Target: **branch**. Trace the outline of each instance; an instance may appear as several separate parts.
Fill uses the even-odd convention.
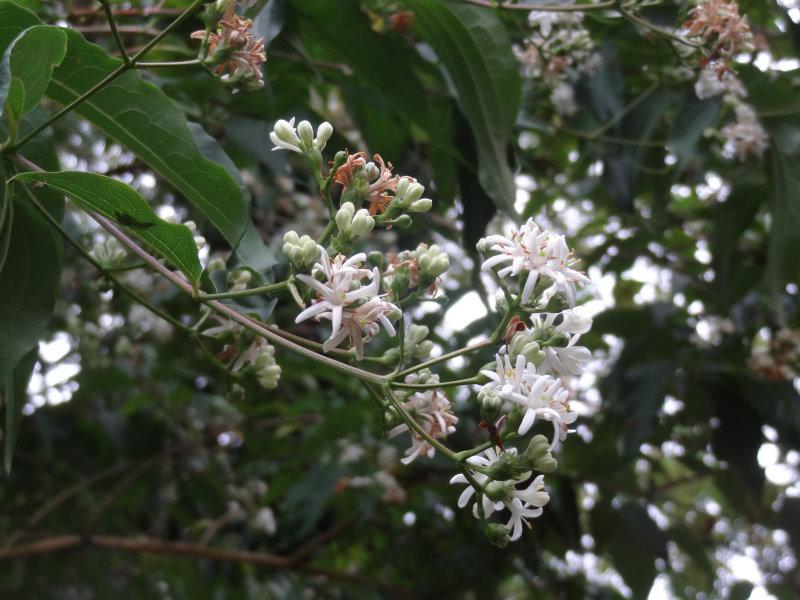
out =
[[[203,4],[204,0],[194,0],[186,10],[148,43],[128,61],[122,64],[87,91],[65,106],[59,111],[44,121],[27,135],[6,150],[12,152],[40,133],[54,122],[73,110],[77,106],[104,88],[132,68],[152,49],[165,37],[186,20],[193,15],[198,8]]]
[[[488,8],[511,10],[539,11],[546,12],[583,12],[613,8],[617,5],[617,0],[611,0],[603,2],[580,4],[575,3],[555,4],[548,5],[544,4],[511,3],[492,0],[463,0],[464,2]]]
[[[410,591],[391,584],[373,580],[362,575],[328,570],[309,566],[294,566],[290,558],[266,553],[203,546],[196,544],[181,542],[168,542],[146,537],[129,537],[98,535],[83,536],[77,535],[61,535],[7,548],[0,548],[0,561],[12,560],[83,547],[98,549],[107,549],[140,554],[150,554],[191,557],[208,560],[258,565],[281,570],[293,570],[311,575],[323,576],[333,580],[370,586],[381,589],[396,596],[413,597]]]

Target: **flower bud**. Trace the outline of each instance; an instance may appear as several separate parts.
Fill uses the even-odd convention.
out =
[[[492,481],[486,485],[484,491],[487,497],[494,502],[498,502],[509,499],[510,493],[513,489],[513,485],[509,486],[506,482]]]
[[[325,121],[318,126],[316,136],[313,141],[313,146],[320,151],[324,150],[327,142],[333,134],[333,127],[329,122]]]
[[[542,351],[538,343],[534,342],[530,342],[523,347],[521,353],[525,357],[527,361],[537,366],[541,364],[546,358],[544,351]]]
[[[300,147],[302,143],[296,132],[294,127],[290,122],[280,119],[275,123],[273,134],[281,141],[288,145],[292,146],[294,151],[302,153]]]
[[[359,209],[355,214],[352,220],[349,231],[349,235],[354,238],[358,238],[364,235],[373,229],[375,222],[373,218],[366,209]]]
[[[495,390],[481,389],[478,394],[478,398],[480,405],[481,419],[488,423],[495,423],[499,416],[504,402],[497,392]]]
[[[482,255],[487,255],[490,251],[490,247],[491,245],[487,242],[485,238],[482,238],[477,242],[476,247],[477,251]]]
[[[346,202],[341,205],[335,216],[335,221],[339,231],[344,234],[348,233],[355,211],[354,205],[350,202]]]
[[[516,478],[525,473],[528,469],[521,461],[519,456],[515,453],[506,451],[500,454],[498,460],[489,467],[487,471],[489,478],[495,481],[503,481]]]
[[[408,208],[411,212],[426,212],[430,210],[432,206],[432,200],[428,198],[422,198],[410,204]]]
[[[363,170],[366,181],[371,181],[379,177],[380,173],[380,170],[374,162],[370,162],[365,165]]]
[[[506,527],[498,523],[493,523],[485,525],[484,532],[490,543],[500,548],[505,548],[509,541],[509,533]]]
[[[411,180],[409,177],[402,177],[398,182],[396,187],[395,198],[402,201],[409,187]]]
[[[402,198],[401,207],[407,208],[420,199],[425,190],[424,186],[416,182],[414,182],[409,184],[407,189]]]
[[[528,470],[533,470],[544,473],[549,473],[554,471],[557,467],[557,462],[552,456],[550,449],[550,444],[545,436],[538,434],[532,438],[526,450],[521,456],[521,461]]]
[[[384,257],[383,253],[377,251],[373,251],[368,254],[367,261],[371,266],[378,267],[380,270],[383,266],[383,261]]]
[[[412,222],[412,218],[407,214],[403,214],[398,217],[394,220],[394,225],[402,229],[406,229],[411,226]]]
[[[289,260],[293,267],[298,270],[307,270],[315,261],[319,253],[319,248],[315,241],[307,235],[300,237],[293,231],[289,231],[284,236],[284,243],[282,250]]]
[[[313,129],[311,125],[308,121],[304,120],[298,124],[297,129],[297,133],[302,141],[306,149],[314,148],[314,134]]]
[[[395,298],[399,298],[407,292],[410,286],[410,277],[407,269],[402,269],[395,272],[392,278],[390,289]]]
[[[210,260],[206,268],[207,272],[211,273],[221,271],[225,269],[225,261],[217,257]]]

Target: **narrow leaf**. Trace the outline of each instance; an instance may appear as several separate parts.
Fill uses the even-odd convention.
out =
[[[18,174],[14,179],[18,181],[44,184],[65,194],[83,208],[97,212],[117,223],[130,233],[143,241],[183,272],[191,282],[197,283],[202,270],[191,231],[184,225],[169,223],[158,217],[148,203],[134,190],[122,182],[102,175],[82,172],[32,172]]]
[[[471,126],[477,145],[479,164],[479,179],[483,187],[499,208],[513,214],[516,190],[507,154],[507,147],[519,107],[521,95],[521,81],[518,62],[511,51],[512,44],[505,28],[494,11],[446,0],[404,0],[415,12],[417,31],[434,49],[449,74],[460,106]]]

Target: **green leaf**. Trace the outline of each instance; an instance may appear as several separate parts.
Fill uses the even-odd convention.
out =
[[[31,351],[44,335],[47,323],[52,314],[58,289],[61,269],[61,244],[50,228],[29,205],[15,201],[11,228],[9,252],[0,274],[0,362],[0,382],[6,381],[24,355]]]
[[[4,86],[7,82],[10,86],[5,88],[8,93],[8,106],[13,121],[19,121],[22,115],[38,105],[49,83],[54,67],[61,63],[66,53],[66,36],[63,30],[53,26],[39,25],[25,30],[6,48],[0,66],[0,115],[6,99],[3,94]]]
[[[787,282],[796,280],[800,271],[800,239],[797,234],[800,229],[800,173],[797,168],[800,157],[800,126],[785,121],[769,128],[772,153],[772,186],[773,191],[772,214],[765,279],[765,283],[773,306],[778,312],[781,308],[780,296]]]
[[[38,347],[36,347],[21,359],[17,366],[6,380],[4,387],[5,424],[4,439],[4,466],[7,474],[11,471],[13,452],[17,440],[23,407],[27,396],[26,391],[27,385],[38,358]]]
[[[233,248],[237,245],[249,221],[246,204],[237,186],[223,167],[204,158],[195,144],[182,111],[155,86],[143,81],[134,70],[125,73],[106,87],[76,107],[75,111],[124,145],[163,177],[189,200],[201,213],[213,223]],[[122,65],[122,61],[109,56],[103,48],[88,42],[77,32],[66,29],[67,53],[61,64],[54,72],[46,93],[51,98],[63,104],[72,102]],[[35,15],[11,2],[0,2],[0,49],[4,48],[21,30],[41,23]]]
[[[479,163],[479,179],[483,187],[499,208],[513,214],[516,189],[507,154],[507,147],[520,104],[521,92],[521,81],[518,62],[511,51],[512,44],[505,28],[494,11],[445,0],[404,0],[415,12],[416,30],[434,49],[447,70],[454,88],[454,94],[471,127],[477,144]]]
[[[124,229],[149,245],[183,272],[191,282],[197,284],[202,270],[197,253],[197,249],[191,231],[184,225],[169,223],[158,217],[148,203],[134,190],[122,182],[103,175],[80,172],[32,172],[18,174],[13,180],[35,183],[42,183],[67,195],[83,208],[97,212],[121,225]]]

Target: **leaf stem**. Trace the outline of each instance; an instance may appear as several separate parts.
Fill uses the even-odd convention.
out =
[[[244,297],[263,294],[285,290],[293,279],[292,277],[286,280],[272,284],[249,289],[216,293],[207,293],[201,292],[199,296],[200,300],[222,299]]]
[[[200,64],[199,59],[190,59],[192,60],[176,61],[146,62],[140,62],[135,64],[136,69],[150,69],[171,68],[187,66],[195,66]]]
[[[404,377],[407,375],[432,366],[459,356],[479,350],[496,343],[491,339],[487,339],[472,345],[429,360],[391,375],[390,378],[393,381]]]
[[[111,32],[120,51],[124,64],[129,65],[131,61],[117,27],[116,21],[110,5],[109,0],[100,0],[107,18]]]
[[[393,381],[389,383],[393,387],[402,389],[419,390],[423,390],[470,385],[480,383],[480,378],[476,376],[477,377],[427,384],[412,384]]]

